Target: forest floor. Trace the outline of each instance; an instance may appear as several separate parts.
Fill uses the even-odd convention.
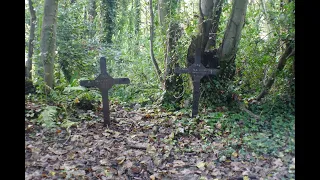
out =
[[[294,179],[294,172],[295,159],[294,154],[279,152],[280,156],[263,155],[261,156],[249,151],[244,155],[236,151],[229,157],[224,156],[221,152],[229,147],[226,140],[228,136],[223,133],[204,140],[201,136],[184,133],[183,127],[174,121],[186,115],[179,113],[170,113],[158,111],[152,108],[142,108],[135,110],[127,110],[119,106],[111,106],[111,124],[109,128],[103,127],[102,114],[97,114],[91,111],[78,111],[78,116],[89,116],[93,119],[81,121],[77,126],[68,129],[62,128],[47,129],[31,121],[26,116],[25,123],[25,177],[32,180],[43,179],[147,179],[153,180],[158,179],[196,180],[215,179]],[[29,109],[38,107],[34,104],[28,104]],[[240,141],[237,146],[242,146]]]

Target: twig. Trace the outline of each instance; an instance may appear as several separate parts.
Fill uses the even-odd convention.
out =
[[[148,149],[144,146],[138,145],[132,145],[128,144],[127,147],[135,149],[140,149],[145,150]]]
[[[65,142],[62,144],[65,145],[70,138],[71,136],[71,129],[69,135],[69,136]],[[68,131],[67,130],[67,132],[68,132]]]
[[[254,118],[258,120],[260,119],[260,116],[257,115],[251,112],[250,110],[246,109],[244,105],[242,103],[240,106],[240,109],[244,111]]]

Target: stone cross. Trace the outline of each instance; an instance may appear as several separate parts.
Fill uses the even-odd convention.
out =
[[[102,96],[103,107],[104,121],[104,126],[110,125],[110,114],[109,107],[108,90],[115,84],[128,84],[130,83],[130,79],[128,78],[114,78],[109,75],[106,70],[106,59],[105,57],[101,57],[100,60],[100,66],[101,72],[99,76],[94,80],[86,80],[80,81],[80,85],[86,87],[98,87],[101,92]]]
[[[200,94],[200,82],[201,78],[207,75],[216,75],[218,74],[220,70],[218,69],[212,69],[206,68],[202,65],[201,60],[201,52],[200,48],[197,48],[195,54],[195,61],[192,65],[187,68],[177,68],[175,69],[175,73],[179,74],[183,73],[187,73],[191,75],[193,84],[193,98],[192,113],[192,117],[194,117],[198,114],[198,110]]]

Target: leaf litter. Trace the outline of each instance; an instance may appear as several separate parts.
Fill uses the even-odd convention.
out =
[[[101,118],[96,117],[90,121],[83,121],[75,127],[71,127],[69,132],[65,129],[61,128],[51,131],[30,122],[26,117],[25,148],[25,179],[126,179],[149,179],[153,180],[164,179],[200,180],[205,179],[295,179],[295,160],[294,155],[285,155],[281,151],[279,156],[275,157],[271,156],[262,158],[247,152],[245,156],[238,152],[232,152],[231,159],[219,152],[228,147],[221,138],[213,139],[208,148],[204,147],[205,142],[200,137],[190,134],[184,134],[183,125],[172,123],[177,119],[181,118],[182,114],[167,113],[156,109],[137,108],[129,112],[120,107],[113,107],[111,114],[111,126],[108,128],[102,127]]]

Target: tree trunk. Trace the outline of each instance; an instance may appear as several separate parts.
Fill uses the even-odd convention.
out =
[[[140,9],[140,0],[136,0],[134,1],[135,11],[135,34],[137,35],[139,34],[140,24],[140,17],[141,19],[140,14],[141,10]]]
[[[234,76],[235,72],[235,58],[239,42],[240,42],[242,29],[244,24],[245,17],[247,8],[248,0],[233,0],[232,10],[224,35],[223,40],[220,47],[219,48],[217,54],[221,68],[221,71],[220,78],[227,79],[231,80]]]
[[[215,0],[214,8],[213,19],[211,27],[210,27],[211,29],[208,35],[209,38],[205,48],[205,51],[209,51],[212,47],[214,49],[216,48],[216,44],[217,32],[219,28],[219,23],[222,10],[223,2],[224,1],[218,0],[216,2]]]
[[[231,61],[235,57],[238,45],[240,41],[241,36],[241,32],[243,27],[244,22],[247,8],[248,0],[233,0],[232,12],[231,13],[230,18],[228,22],[222,43],[220,47],[219,48],[218,55],[222,63],[224,61],[227,62]]]
[[[291,46],[287,46],[286,50],[285,51],[281,56],[278,63],[276,70],[273,72],[271,76],[268,80],[265,86],[261,92],[255,99],[258,101],[262,99],[268,92],[272,86],[275,80],[276,76],[284,67],[288,59],[292,56],[294,56],[295,52],[295,47],[294,50]]]
[[[201,47],[201,54],[203,55],[205,51],[210,53],[206,53],[211,55],[211,59],[204,60],[207,62],[203,62],[202,63],[206,64],[211,64],[207,61],[217,61],[217,58],[214,58],[215,54],[216,56],[215,50],[210,50],[211,48],[216,46],[216,34],[218,30],[219,22],[221,14],[223,2],[222,0],[212,0],[214,1],[206,0],[199,0],[199,14],[200,12],[199,21],[199,34],[194,38],[193,39],[188,49],[187,60],[188,58],[187,64],[188,66],[192,64],[194,61],[194,55],[196,47]],[[217,62],[212,63],[217,65]],[[211,65],[210,68],[214,68]]]
[[[93,22],[97,14],[96,9],[97,8],[96,5],[96,1],[94,0],[89,0],[89,21],[92,22]]]
[[[116,11],[116,1],[114,0],[102,0],[101,7],[101,16],[103,20],[103,31],[105,35],[103,39],[102,38],[102,42],[107,43],[112,43],[112,36],[114,32],[115,25]]]
[[[206,97],[204,101],[200,99],[202,103],[215,104],[220,102],[224,103],[228,101],[230,94],[227,89],[229,83],[232,79],[235,73],[235,57],[240,39],[245,18],[248,0],[233,0],[231,13],[224,33],[224,37],[219,48],[211,50],[212,46],[215,47],[216,39],[216,35],[221,14],[223,0],[217,0],[213,1],[207,0],[199,0],[199,10],[200,14],[199,19],[199,34],[192,40],[188,49],[187,60],[187,67],[194,63],[194,54],[196,48],[201,47],[201,63],[207,68],[220,68],[220,72],[217,76],[218,78],[212,75],[203,77],[201,80],[201,96]]]
[[[28,58],[27,62],[26,77],[30,79],[31,81],[32,77],[32,72],[31,74],[32,66],[32,58],[34,47],[35,30],[36,16],[35,11],[34,9],[32,0],[28,0],[29,4],[29,10],[31,15],[30,26],[29,44],[28,47]]]
[[[45,0],[44,5],[44,10],[43,21],[41,35],[41,41],[40,45],[41,53],[41,58],[42,62],[43,62],[45,75],[44,76],[44,80],[47,86],[48,86],[53,89],[54,83],[54,73],[53,75],[54,67],[55,50],[56,36],[56,26],[57,18],[58,4],[58,0]]]
[[[156,70],[157,75],[161,84],[163,83],[163,80],[161,76],[162,74],[157,62],[154,56],[153,47],[153,38],[154,34],[153,27],[154,22],[153,22],[154,20],[153,13],[152,0],[150,0],[149,2],[150,18],[150,22],[151,20],[150,25],[150,53],[151,59]]]
[[[181,36],[182,32],[182,29],[180,28],[178,23],[171,22],[169,25],[169,30],[167,33],[166,47],[165,62],[166,67],[165,68],[164,77],[163,75],[165,82],[165,93],[163,98],[163,102],[167,102],[171,104],[172,105],[180,101],[182,97],[181,95],[183,92],[183,87],[179,85],[183,83],[182,77],[173,73],[176,64],[179,58],[180,57],[177,57],[176,47],[178,40]]]
[[[280,49],[284,49],[283,53],[280,58],[278,63],[277,67],[271,75],[271,76],[266,82],[262,90],[258,96],[255,98],[258,102],[260,100],[267,95],[269,91],[274,83],[276,77],[279,72],[283,70],[287,61],[290,57],[295,55],[295,49],[294,44],[291,43],[291,40],[286,39],[284,40],[280,39],[279,42],[279,44],[283,44],[283,48]],[[288,30],[281,27],[280,28],[280,33],[283,34],[288,34]],[[291,1],[285,1],[285,2],[282,0],[280,3],[280,9],[282,12],[284,3],[288,3]],[[263,4],[263,9],[268,20],[270,18],[265,7],[265,4]],[[294,62],[295,62],[294,60],[292,65],[293,71],[293,78],[294,76]],[[278,29],[273,27],[272,26],[272,24],[270,20],[269,21],[270,27],[272,27],[274,29]],[[264,3],[263,0],[261,0],[261,3]]]
[[[90,24],[90,26],[87,32],[88,32],[90,38],[93,38],[95,35],[96,34],[95,25],[94,21],[97,14],[96,9],[97,8],[96,5],[96,1],[94,0],[89,0],[88,9],[87,7],[88,11],[88,21]]]
[[[159,0],[158,3],[158,11],[159,21],[161,28],[163,34],[165,34],[167,29],[167,25],[166,20],[165,20],[169,12],[168,3],[170,1],[166,0]]]

